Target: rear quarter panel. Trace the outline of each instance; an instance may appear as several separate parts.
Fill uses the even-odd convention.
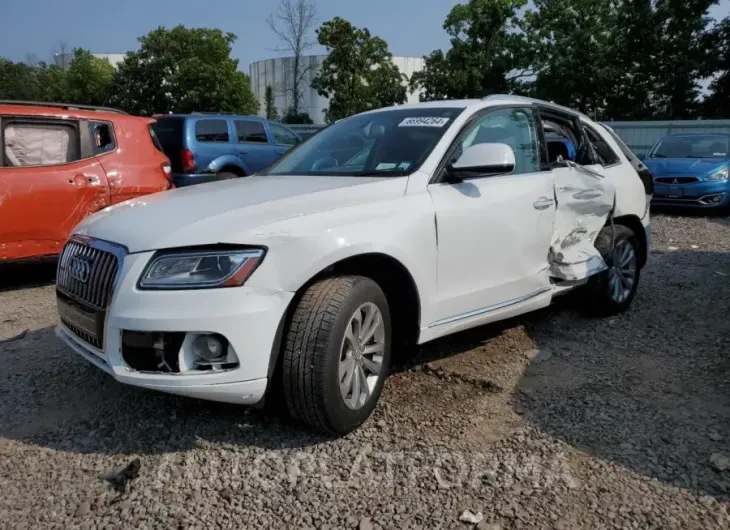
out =
[[[185,121],[184,132],[184,146],[193,153],[193,158],[195,165],[195,173],[215,173],[227,165],[233,165],[245,169],[240,158],[236,156],[235,150],[236,140],[235,130],[232,123],[232,120],[226,119],[229,138],[228,142],[201,142],[197,140],[196,133],[196,123],[201,119],[206,119],[221,118],[218,116],[212,117],[208,116],[187,118]]]
[[[112,205],[133,198],[170,189],[171,185],[162,168],[162,163],[169,163],[169,159],[162,153],[156,149],[151,139],[148,126],[153,121],[135,117],[127,117],[114,120],[113,125],[117,143],[117,147],[114,151],[95,156],[106,172],[110,188]]]

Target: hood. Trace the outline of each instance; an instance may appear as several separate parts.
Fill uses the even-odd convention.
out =
[[[668,176],[703,176],[708,175],[728,165],[728,160],[724,159],[712,158],[697,159],[693,158],[648,158],[642,161],[655,177]]]
[[[88,218],[74,229],[74,233],[125,245],[130,252],[220,243],[247,243],[239,239],[246,231],[271,223],[323,211],[398,197],[404,194],[408,177],[347,177],[339,176],[323,177],[301,176],[252,176],[179,188],[138,198],[107,208]]]

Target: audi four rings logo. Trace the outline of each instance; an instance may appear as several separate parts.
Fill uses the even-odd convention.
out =
[[[73,257],[69,260],[68,267],[69,275],[74,279],[82,283],[86,283],[89,278],[91,270],[91,263],[87,260],[77,257]]]

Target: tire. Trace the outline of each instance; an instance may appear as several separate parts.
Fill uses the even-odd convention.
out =
[[[367,420],[378,402],[384,381],[388,374],[391,353],[392,335],[390,311],[385,295],[377,283],[365,276],[331,276],[308,287],[296,305],[285,333],[282,356],[282,386],[287,409],[295,419],[330,434],[343,435],[355,430]],[[349,326],[352,330],[355,313],[360,313],[361,321],[367,322],[369,315],[380,315],[381,326],[377,327],[371,350],[381,349],[379,354],[365,353],[359,345],[354,347],[345,334]],[[368,398],[364,400],[364,385],[360,384],[359,399],[355,399],[355,378],[359,373],[358,365],[372,387]],[[345,385],[349,390],[349,399],[340,389],[341,373],[347,378],[347,366],[352,368],[352,385]],[[367,377],[370,369],[378,365],[380,360],[378,377]]]
[[[639,241],[633,231],[624,225],[615,225],[614,245],[611,249],[611,226],[604,227],[596,238],[595,247],[601,254],[609,269],[590,278],[584,292],[583,303],[586,310],[597,316],[611,316],[619,314],[628,310],[636,294],[640,280],[640,269],[639,265],[640,247]],[[624,272],[617,276],[615,268],[619,268]],[[634,283],[627,284],[632,275]],[[619,258],[624,258],[620,263]],[[618,286],[613,282],[618,282]]]

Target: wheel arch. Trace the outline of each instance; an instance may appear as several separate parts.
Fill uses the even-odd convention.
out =
[[[646,229],[642,223],[638,216],[630,214],[616,217],[613,219],[614,223],[627,227],[635,234],[639,242],[640,248],[639,265],[642,269],[648,260],[649,244]]]
[[[230,171],[242,176],[251,174],[251,172],[243,160],[238,157],[231,155],[226,155],[214,159],[208,166],[208,170],[217,173],[224,171]],[[235,170],[231,171],[231,170],[235,168]]]
[[[303,294],[311,285],[324,278],[337,275],[352,274],[368,277],[377,283],[383,291],[389,304],[393,326],[393,341],[395,345],[406,347],[415,346],[418,342],[422,309],[422,299],[416,282],[408,268],[399,260],[388,254],[380,252],[367,252],[345,257],[325,267],[312,276],[299,287],[279,322],[269,361],[268,374],[270,381],[280,363],[280,356],[284,334],[289,320]]]

